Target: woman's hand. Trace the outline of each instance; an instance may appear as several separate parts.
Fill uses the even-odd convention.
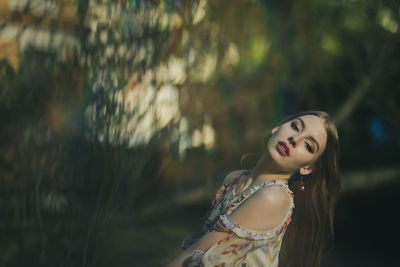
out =
[[[221,232],[213,231],[207,233],[194,243],[188,248],[176,257],[173,261],[169,263],[166,267],[182,267],[184,262],[187,258],[192,257],[195,252],[197,251],[201,251],[205,252],[212,246],[219,241],[225,238],[229,233],[227,232]]]

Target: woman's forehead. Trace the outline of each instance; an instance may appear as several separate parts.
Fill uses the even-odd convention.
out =
[[[324,130],[325,128],[325,123],[324,119],[321,118],[315,115],[303,115],[297,118],[301,118],[304,122],[308,122],[308,124],[312,124],[314,126],[321,126]]]

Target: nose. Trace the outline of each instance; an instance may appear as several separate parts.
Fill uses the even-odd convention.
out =
[[[294,147],[296,146],[296,142],[294,138],[293,137],[289,137],[288,140],[290,144]]]

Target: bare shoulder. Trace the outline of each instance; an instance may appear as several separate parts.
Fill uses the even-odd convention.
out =
[[[284,188],[278,185],[272,185],[260,189],[245,201],[233,212],[231,217],[233,221],[245,227],[246,228],[258,231],[264,231],[273,229],[282,223],[282,222],[286,217],[290,207],[290,197]]]
[[[231,172],[227,174],[223,182],[223,184],[230,183],[235,179],[241,175],[242,173],[246,171],[247,170],[241,169],[243,170],[236,170]]]
[[[263,188],[256,192],[256,198],[265,205],[268,205],[271,209],[275,209],[280,210],[287,208],[290,206],[290,198],[286,190],[282,186],[276,185],[272,185]]]

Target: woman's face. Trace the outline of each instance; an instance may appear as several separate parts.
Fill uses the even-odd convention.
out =
[[[304,175],[306,175],[312,172],[312,164],[321,156],[324,151],[326,146],[327,134],[324,122],[324,120],[314,115],[304,115],[291,120],[277,127],[272,130],[272,135],[268,141],[267,149],[272,158],[283,172],[292,173],[299,171]]]

